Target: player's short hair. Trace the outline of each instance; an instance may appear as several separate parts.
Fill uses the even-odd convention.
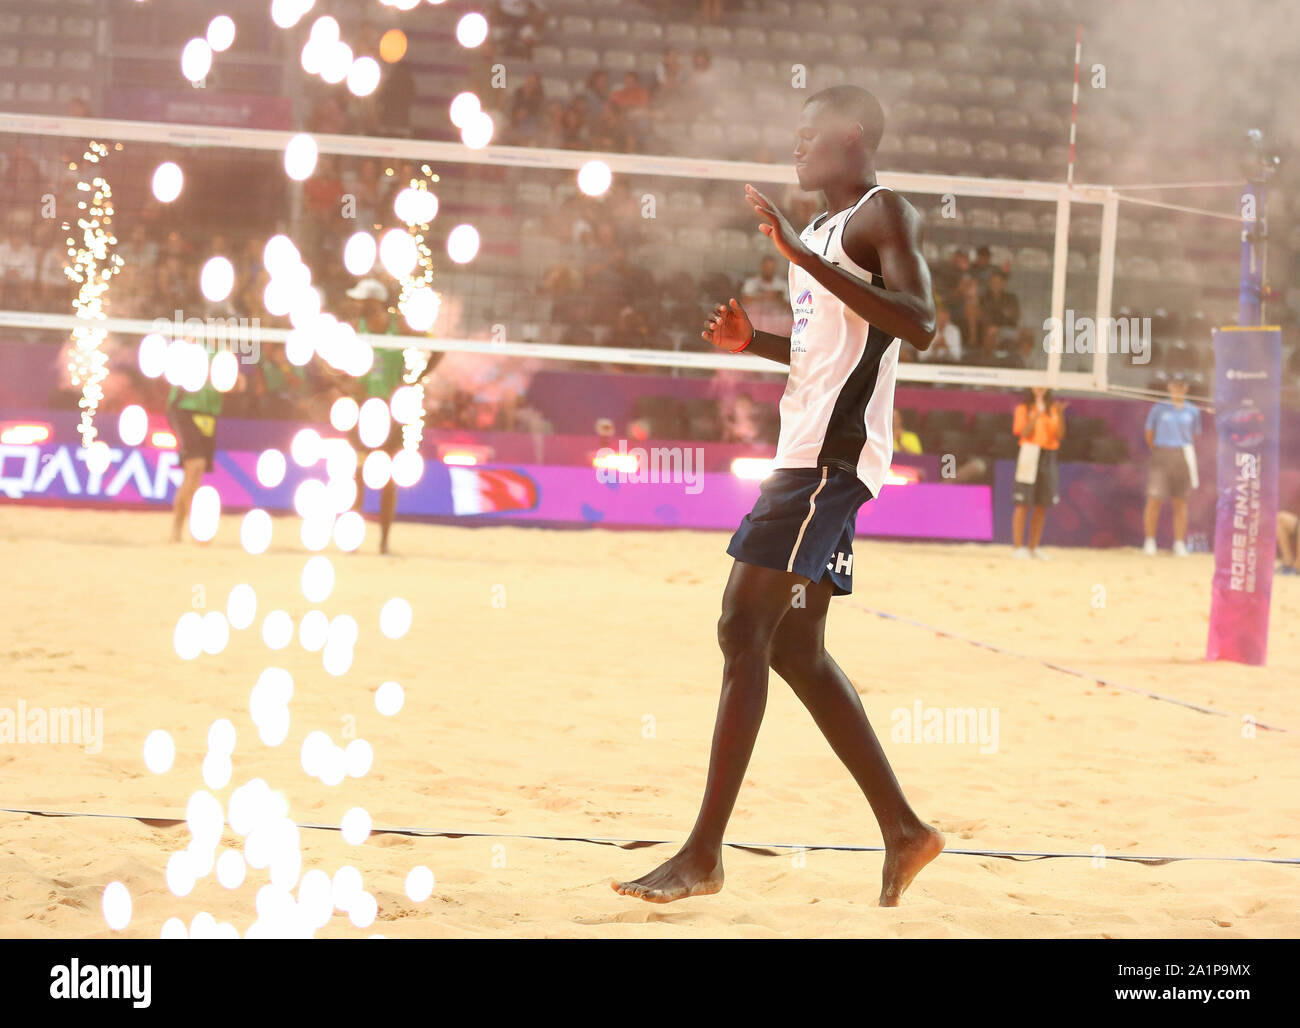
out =
[[[819,91],[805,101],[804,106],[819,102],[851,121],[857,122],[862,125],[864,146],[873,154],[878,147],[883,133],[885,120],[883,110],[877,98],[868,90],[852,84],[838,84]]]

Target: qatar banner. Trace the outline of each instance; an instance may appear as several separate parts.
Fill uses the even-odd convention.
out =
[[[1229,660],[1262,666],[1266,659],[1278,496],[1281,335],[1276,327],[1229,327],[1215,330],[1213,335],[1216,360],[1215,417],[1218,435],[1217,492],[1214,545],[1215,560],[1207,650],[1208,660]]]
[[[705,472],[678,464],[673,474],[624,473],[587,467],[526,464],[456,466],[426,459],[421,480],[398,491],[398,516],[457,519],[467,524],[520,523],[655,528],[734,529],[758,497],[759,481],[741,479],[728,472]],[[92,470],[86,461],[87,451],[73,444],[0,444],[0,497],[11,501],[144,508],[169,506],[182,477],[175,451],[144,447],[110,447],[108,469]],[[992,539],[992,498],[989,486],[920,482],[900,472],[877,500],[863,505],[856,528],[861,536],[987,541]],[[219,450],[204,483],[216,489],[224,511],[241,511],[256,507],[274,511],[293,511],[296,491],[307,479],[324,479],[323,463],[306,469],[290,462],[284,479],[270,488],[257,480],[257,452]],[[364,510],[378,511],[378,493],[367,489]]]

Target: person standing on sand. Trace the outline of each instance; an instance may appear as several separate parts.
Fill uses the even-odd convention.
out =
[[[807,99],[796,128],[795,166],[801,189],[823,191],[828,209],[800,233],[764,195],[747,185],[746,198],[789,269],[794,325],[789,339],[756,330],[736,299],[717,306],[702,337],[721,349],[750,352],[788,366],[776,460],[752,512],[746,515],[727,549],[735,559],[723,597],[717,636],[724,656],[723,682],[703,800],[693,829],[677,854],[643,878],[610,883],[619,894],[658,903],[719,892],[723,886],[722,841],[763,719],[770,668],[790,685],[863,791],[881,828],[885,849],[879,905],[895,906],[915,875],[944,849],[944,837],[911,810],[853,685],[823,646],[829,599],[852,591],[854,519],[862,504],[878,495],[892,458],[892,411],[895,376],[902,341],[924,351],[934,338],[935,316],[929,270],[921,251],[921,218],[905,199],[876,183],[875,156],[885,120],[877,98],[857,86],[838,84]]]

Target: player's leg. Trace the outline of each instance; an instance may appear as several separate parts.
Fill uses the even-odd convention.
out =
[[[1027,504],[1018,503],[1014,506],[1012,528],[1013,548],[1018,551],[1023,547],[1027,509]]]
[[[1035,505],[1032,510],[1029,539],[1029,548],[1031,552],[1038,551],[1046,518],[1046,507],[1041,505]]]
[[[1281,557],[1281,562],[1284,567],[1297,567],[1297,532],[1300,522],[1296,515],[1286,511],[1279,511],[1277,515],[1277,539]]]
[[[397,502],[397,484],[391,480],[382,488],[380,502],[380,525],[381,529],[380,548],[380,553],[385,555],[388,551],[388,542],[391,525],[394,519]]]
[[[354,478],[356,486],[356,492],[354,501],[351,510],[358,513],[363,513],[365,487],[362,469],[364,459],[364,455],[358,451],[357,467]]]
[[[1158,496],[1150,495],[1147,500],[1143,514],[1144,538],[1144,549],[1149,553],[1154,553],[1156,549],[1156,534],[1163,500]]]
[[[632,882],[611,882],[616,892],[654,902],[667,902],[693,895],[704,895],[719,891],[723,885],[722,842],[759,729],[766,704],[771,641],[783,617],[789,612],[796,588],[809,580],[795,573],[770,569],[735,561],[726,587],[717,634],[724,658],[723,679],[703,800],[693,829],[679,852],[659,868]]]
[[[1161,509],[1164,499],[1169,495],[1169,485],[1167,472],[1163,460],[1162,449],[1156,448],[1150,455],[1148,470],[1147,499],[1143,514],[1144,536],[1144,552],[1149,555],[1157,552],[1156,537]]]
[[[916,873],[943,850],[943,835],[920,820],[908,803],[870,723],[857,690],[824,647],[825,617],[834,588],[829,576],[806,589],[806,603],[795,606],[779,624],[771,648],[770,667],[787,682],[808,711],[840,760],[845,764],[866,797],[879,824],[886,851],[879,903],[886,906],[894,906]]]
[[[1188,520],[1188,506],[1185,496],[1171,499],[1171,505],[1173,524],[1174,541],[1176,550],[1185,550]]]
[[[185,459],[182,464],[184,477],[175,495],[173,505],[172,541],[181,542],[185,521],[189,514],[192,500],[200,485],[207,461],[201,455]]]

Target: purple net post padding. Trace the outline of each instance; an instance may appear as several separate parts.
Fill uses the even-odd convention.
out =
[[[1214,572],[1206,656],[1210,660],[1229,660],[1260,666],[1266,661],[1278,497],[1281,350],[1281,333],[1277,327],[1233,327],[1214,330],[1216,365],[1215,404],[1218,437]]]

